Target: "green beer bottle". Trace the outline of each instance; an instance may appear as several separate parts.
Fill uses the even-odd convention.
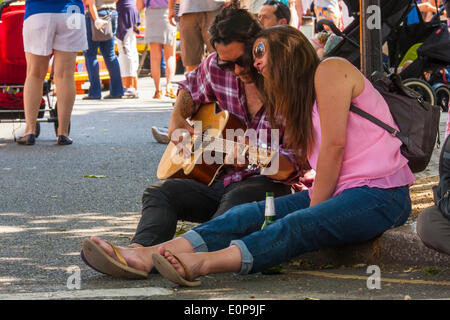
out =
[[[273,192],[266,192],[265,212],[265,220],[262,226],[261,230],[265,228],[268,225],[274,222],[275,222],[276,218],[274,203],[274,196]]]
[[[266,192],[265,213],[265,220],[261,230],[276,221],[276,216],[274,202],[274,196],[273,192]],[[263,271],[262,270],[262,274],[267,275],[280,274],[282,273],[282,269],[280,265],[279,265],[267,269]]]

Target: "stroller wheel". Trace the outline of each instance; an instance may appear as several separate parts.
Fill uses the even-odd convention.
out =
[[[414,78],[410,78],[403,81],[402,80],[403,85],[407,86],[421,95],[425,101],[433,105],[437,104],[436,103],[436,98],[435,93],[432,87],[425,81],[420,79]]]
[[[449,103],[450,97],[450,88],[444,84],[442,83],[438,83],[433,86],[434,91],[436,96],[436,105],[440,106],[444,112],[448,112]]]

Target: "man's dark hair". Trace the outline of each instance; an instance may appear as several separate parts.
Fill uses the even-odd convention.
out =
[[[279,1],[275,0],[266,0],[263,5],[269,5],[274,6],[276,7],[275,14],[278,20],[285,18],[287,23],[288,24],[289,24],[291,19],[291,15],[289,7],[287,6],[283,3]]]
[[[213,48],[215,49],[215,44],[218,43],[225,45],[227,45],[235,41],[244,43],[247,47],[252,45],[256,35],[262,28],[256,18],[249,12],[247,10],[238,8],[232,5],[230,5],[223,8],[216,17],[212,25],[209,30],[211,36],[210,41]]]

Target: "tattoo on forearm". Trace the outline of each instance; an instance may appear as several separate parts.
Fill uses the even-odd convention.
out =
[[[179,99],[181,110],[180,110],[183,116],[187,118],[188,117],[192,115],[196,112],[198,108],[198,104],[196,104],[193,100],[191,96],[187,91],[184,90],[180,92]]]

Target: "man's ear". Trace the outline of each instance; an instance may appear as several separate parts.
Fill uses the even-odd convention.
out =
[[[288,23],[287,22],[286,18],[280,18],[282,19],[278,20],[278,24],[280,25],[284,25]]]

